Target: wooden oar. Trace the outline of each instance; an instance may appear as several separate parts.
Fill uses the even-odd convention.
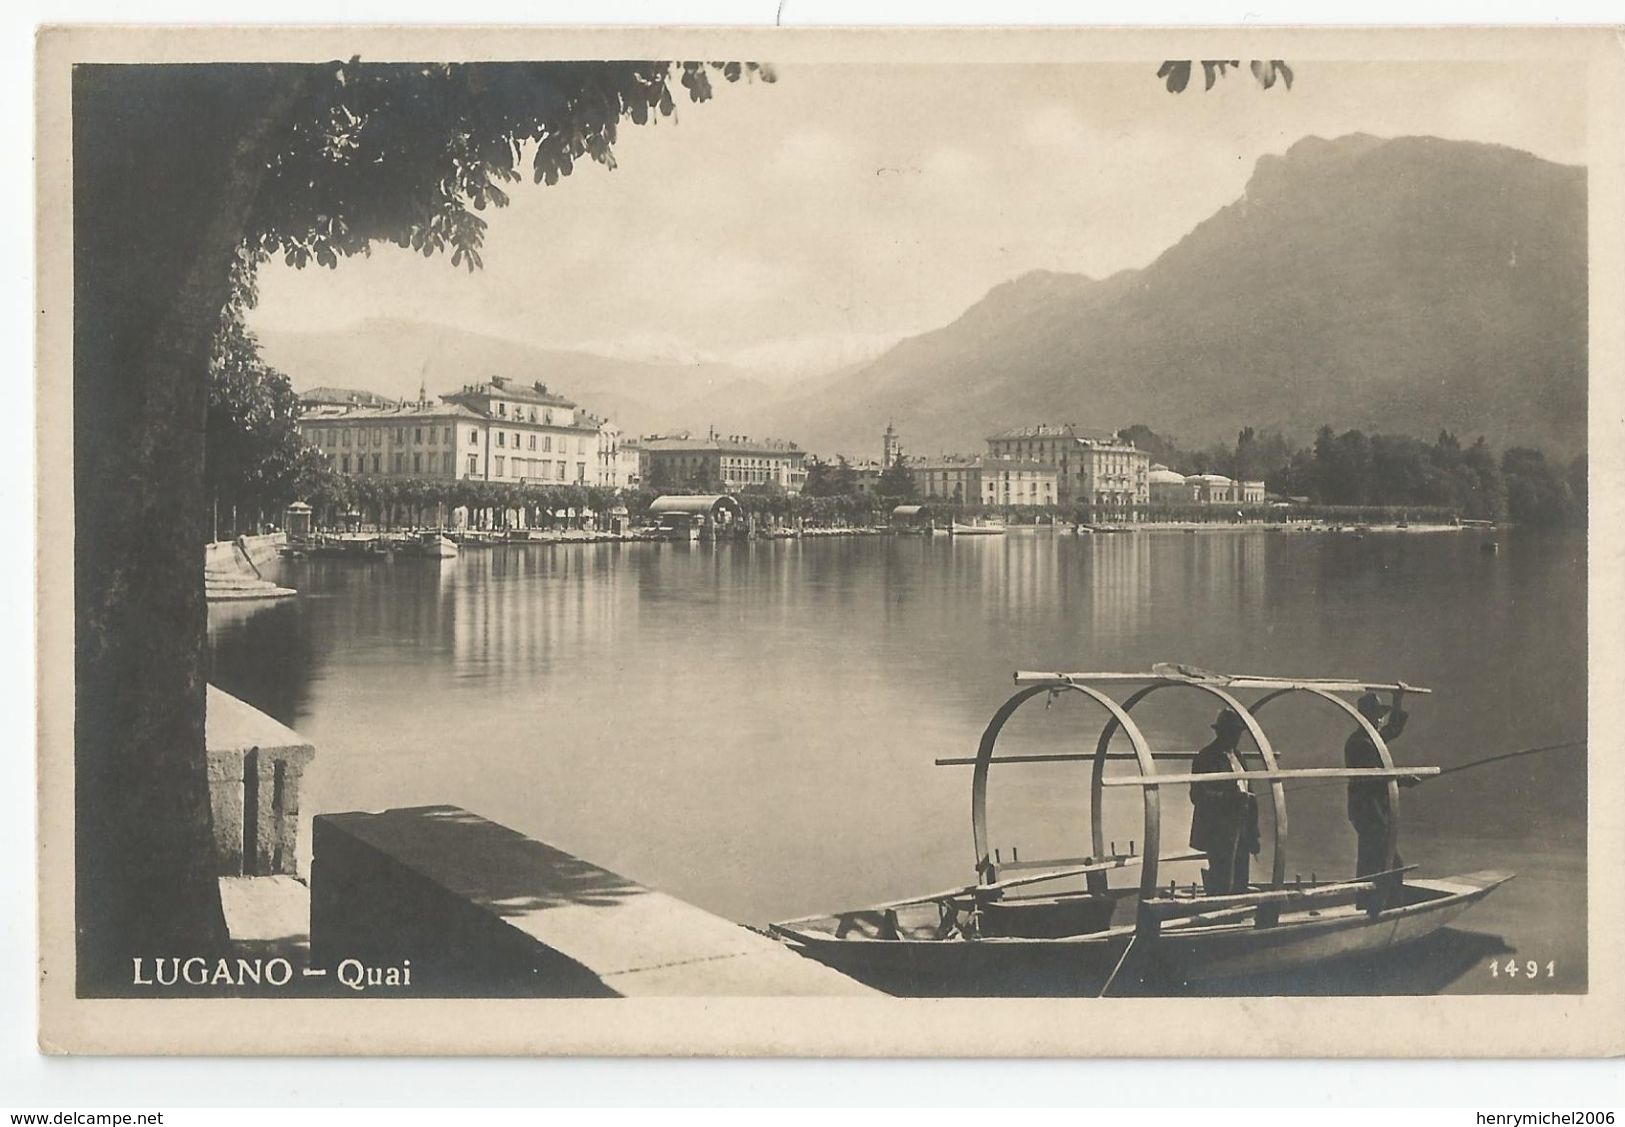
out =
[[[984,884],[973,884],[872,906],[857,911],[881,911],[894,908],[961,898],[968,896],[984,896],[991,893],[1001,893],[1007,889],[1037,884],[1064,878],[1137,866],[1143,862],[1143,855],[1123,855],[1068,868]],[[1164,864],[1198,859],[1206,856],[1203,852],[1194,851],[1166,856],[1159,859]]]
[[[1350,894],[1374,890],[1381,879],[1415,870],[1416,864],[1366,875],[1355,880],[1319,885],[1304,889],[1269,889],[1252,892],[1214,896],[1200,896],[1176,898],[1161,897],[1142,900],[1140,908],[1159,919],[1177,919],[1225,909],[1252,909],[1261,905],[1300,903],[1339,898]]]
[[[1021,755],[993,756],[986,761],[992,764],[1022,764],[1076,762],[1092,762],[1098,757],[1092,753],[1045,753]],[[976,757],[943,757],[934,759],[934,766],[975,766],[980,760]],[[1193,760],[1197,752],[1179,752],[1153,751],[1153,759]],[[1123,761],[1138,761],[1138,756],[1131,752],[1112,752],[1105,756],[1106,760]]]
[[[1441,774],[1441,768],[1430,766],[1387,768],[1310,768],[1154,775],[1125,775],[1102,779],[1102,785],[1108,787],[1150,787],[1207,782],[1211,783],[1233,781],[1279,781],[1299,779],[1374,779],[1426,777]]]
[[[1193,680],[1198,682],[1215,681],[1230,684],[1241,682],[1258,683],[1275,682],[1284,687],[1311,687],[1331,691],[1401,691],[1429,696],[1433,690],[1400,682],[1392,683],[1360,682],[1350,678],[1281,678],[1268,675],[1226,674],[1180,663],[1153,663],[1152,672],[1163,678]]]
[[[1399,691],[1428,696],[1433,690],[1398,682],[1394,683],[1372,682],[1353,679],[1321,679],[1287,678],[1258,675],[1233,675],[1200,670],[1196,667],[1159,662],[1150,673],[1016,671],[1013,679],[1018,686],[1051,683],[1146,684],[1170,680],[1240,689],[1314,689],[1330,692]]]

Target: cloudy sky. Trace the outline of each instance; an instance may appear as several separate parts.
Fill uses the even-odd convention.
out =
[[[279,330],[335,329],[369,317],[412,318],[545,345],[627,354],[772,361],[796,371],[810,355],[831,359],[948,322],[998,282],[1037,268],[1100,275],[1146,264],[1201,220],[1241,194],[1255,161],[1306,136],[1422,134],[1511,145],[1559,162],[1580,163],[1585,146],[1584,101],[1577,80],[1555,68],[1518,64],[1333,64],[1300,64],[1293,88],[1263,91],[1245,73],[1174,96],[1154,78],[1155,65],[783,66],[777,83],[725,86],[710,104],[681,106],[677,120],[622,131],[615,172],[588,164],[555,187],[518,185],[509,208],[491,214],[483,271],[473,274],[386,245],[335,270],[264,267],[256,326]]]

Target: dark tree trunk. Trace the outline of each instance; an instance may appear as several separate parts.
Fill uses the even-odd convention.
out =
[[[74,374],[76,674],[76,912],[79,993],[98,995],[130,990],[132,956],[209,954],[225,945],[225,930],[211,864],[211,821],[204,739],[206,623],[201,561],[211,519],[203,472],[209,346],[229,293],[231,266],[263,168],[268,140],[290,110],[299,72],[258,67],[80,66],[74,75]]]

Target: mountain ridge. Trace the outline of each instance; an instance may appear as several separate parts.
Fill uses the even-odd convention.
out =
[[[1420,137],[1349,136],[1308,137],[1257,161],[1241,195],[1198,223],[1148,264],[1100,277],[1038,269],[1001,282],[943,326],[898,340],[872,359],[840,364],[789,386],[728,364],[658,362],[547,348],[423,322],[373,318],[360,329],[328,334],[262,333],[267,361],[293,374],[296,386],[326,383],[415,396],[421,368],[433,394],[498,371],[518,379],[542,379],[633,433],[703,427],[788,438],[818,452],[878,457],[880,430],[893,421],[910,453],[980,452],[987,433],[1042,420],[1110,430],[1141,422],[1190,446],[1229,440],[1242,426],[1279,430],[1302,442],[1320,425],[1432,436],[1442,429],[1567,455],[1584,448],[1586,403],[1586,171],[1503,146]]]
[[[980,450],[985,435],[1015,424],[1063,420],[1110,430],[1141,421],[1193,444],[1230,439],[1242,425],[1281,429],[1304,441],[1318,424],[1432,435],[1442,428],[1571,453],[1584,446],[1586,386],[1585,170],[1502,146],[1416,137],[1385,139],[1356,134],[1341,138],[1304,137],[1281,155],[1260,158],[1242,195],[1198,224],[1147,266],[1092,280],[1081,275],[1026,275],[1002,284],[944,327],[907,339],[843,381],[839,395],[793,398],[779,410],[807,421],[809,446],[877,447],[879,428],[892,419],[913,451]]]

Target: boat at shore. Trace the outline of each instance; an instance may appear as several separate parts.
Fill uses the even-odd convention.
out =
[[[386,558],[392,553],[389,543],[376,535],[358,534],[330,534],[322,536],[304,547],[304,554],[314,558],[339,558],[357,560]]]
[[[1380,734],[1344,695],[1398,689],[1427,695],[1426,688],[1356,681],[1220,675],[1186,666],[1160,664],[1150,673],[1016,673],[1017,691],[993,715],[974,757],[937,759],[938,766],[971,766],[974,883],[899,900],[771,924],[769,930],[796,951],[888,993],[911,996],[995,994],[1072,995],[1172,991],[1194,983],[1256,978],[1387,951],[1437,932],[1513,876],[1496,870],[1427,878],[1397,861],[1399,781],[1439,774],[1439,767],[1396,767]],[[1161,791],[1173,786],[1182,801],[1189,783],[1230,781],[1259,786],[1261,803],[1273,805],[1271,877],[1237,892],[1218,894],[1164,879],[1165,866],[1207,860],[1202,851],[1165,850],[1161,842]],[[1357,777],[1385,781],[1392,815],[1384,872],[1330,881],[1287,877],[1286,783],[1306,779],[1344,780]],[[991,768],[1036,763],[1076,762],[1090,766],[1089,845],[1070,858],[1022,859],[1016,849],[993,847],[987,813],[987,787]],[[1240,772],[1158,771],[1159,762],[1193,759],[1191,752],[1156,752],[1130,714],[1141,699],[1164,690],[1200,691],[1237,714],[1245,726]],[[1308,695],[1366,733],[1382,768],[1314,767],[1281,770],[1257,714],[1277,698]],[[1108,716],[1091,752],[997,756],[999,732],[1024,703],[1074,691],[1099,705]],[[1142,849],[1106,841],[1103,806],[1112,793],[1133,793],[1142,807]],[[1117,873],[1136,873],[1136,881],[1112,884]],[[1133,764],[1129,771],[1107,773],[1114,761]],[[1259,694],[1245,706],[1234,693]]]
[[[420,533],[417,539],[399,549],[404,554],[423,558],[444,559],[458,558],[460,552],[458,544],[448,536],[436,531]]]
[[[1008,531],[1005,525],[998,523],[962,523],[957,521],[952,523],[949,530],[951,534],[957,536],[1003,535]]]

